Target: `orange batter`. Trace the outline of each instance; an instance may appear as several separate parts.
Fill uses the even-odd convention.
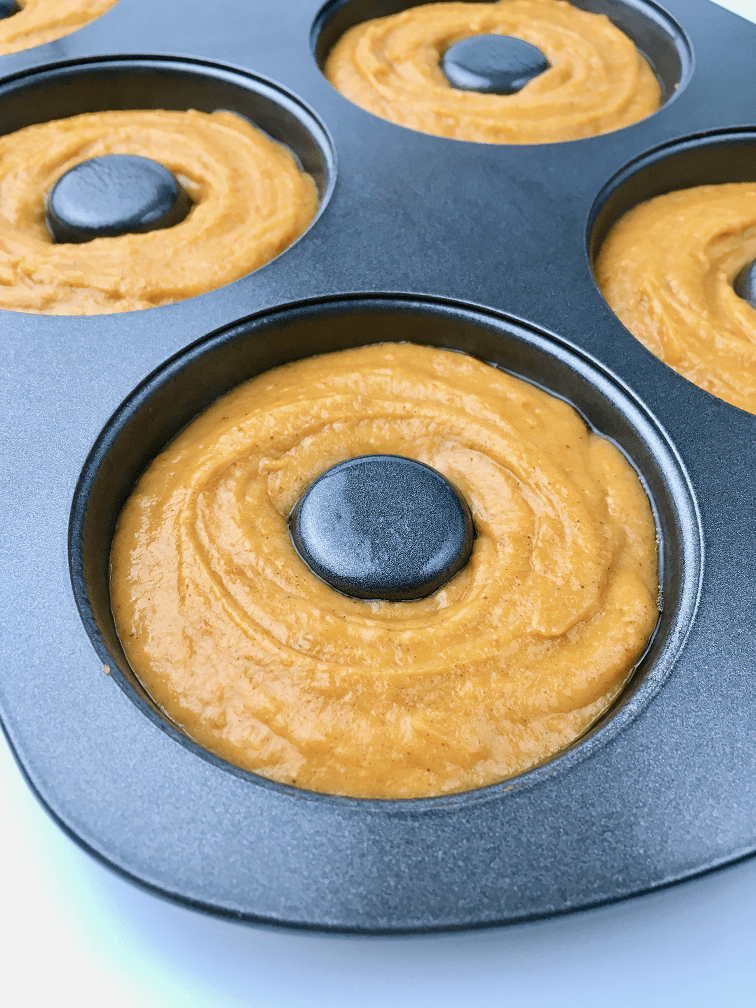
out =
[[[115,5],[118,0],[18,0],[18,4],[22,9],[8,18],[0,20],[0,54],[6,54],[28,49],[69,34],[94,20]]]
[[[698,186],[656,197],[630,211],[616,223],[602,246],[596,265],[596,279],[608,303],[626,327],[652,352],[680,374],[721,399],[756,415],[756,309],[733,292],[732,282],[742,268],[756,259],[756,182]]]
[[[145,110],[92,113],[30,126],[0,138],[0,308],[44,314],[77,315],[122,312],[172,303],[219,287],[248,274],[280,253],[300,236],[317,213],[317,194],[313,178],[302,172],[291,153],[237,115],[227,112]],[[168,229],[96,239],[82,244],[54,244],[45,223],[45,198],[61,175],[84,160],[112,153],[141,155],[159,162],[175,174],[195,204],[184,221]]]
[[[402,798],[445,794],[487,785],[535,766],[577,739],[612,703],[644,650],[658,618],[657,545],[650,507],[636,474],[617,447],[591,432],[569,404],[463,354],[408,344],[381,344],[307,359],[263,374],[223,397],[186,428],[146,470],[121,514],[112,549],[111,597],[118,632],[131,665],[158,705],[198,743],[229,761],[274,780],[328,793],[373,798]],[[478,536],[468,565],[430,598],[412,602],[362,601],[340,595],[308,569],[292,546],[286,521],[298,497],[317,475],[342,460],[374,453],[404,455],[434,467],[455,485],[470,504]]]
[[[660,86],[652,70],[631,41],[604,16],[588,13],[560,0],[503,0],[497,3],[456,2],[424,4],[387,17],[368,20],[344,33],[329,55],[324,71],[329,81],[351,101],[378,116],[414,130],[457,139],[487,143],[530,144],[571,140],[613,131],[645,117],[659,109],[662,99]],[[439,65],[445,50],[465,37],[484,34],[511,35],[537,46],[552,66],[512,96],[457,90],[448,83]]]

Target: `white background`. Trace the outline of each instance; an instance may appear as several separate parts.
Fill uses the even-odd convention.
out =
[[[462,934],[401,938],[348,938],[250,928],[209,918],[164,902],[124,882],[84,854],[47,818],[25,785],[5,743],[0,736],[0,1003],[9,1008],[36,1008],[72,1004],[82,1008],[394,1008],[605,1008],[756,1008],[756,859],[671,889],[611,907],[529,925]],[[756,22],[756,0],[727,0],[722,5]]]

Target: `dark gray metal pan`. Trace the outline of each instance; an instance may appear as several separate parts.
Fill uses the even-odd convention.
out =
[[[604,303],[591,274],[591,247],[625,208],[658,192],[706,182],[756,179],[756,27],[702,0],[669,0],[664,11],[651,3],[585,2],[620,21],[654,63],[669,99],[659,113],[619,132],[572,143],[520,147],[470,144],[419,134],[377,119],[339,96],[320,73],[316,55],[347,22],[403,4],[338,3],[321,13],[315,0],[272,5],[256,0],[200,5],[123,0],[107,15],[63,40],[0,60],[0,129],[108,106],[235,108],[291,147],[319,182],[323,210],[308,232],[272,263],[225,288],[167,307],[114,316],[50,317],[0,312],[7,432],[3,471],[3,623],[0,709],[6,734],[34,791],[61,826],[96,857],[151,891],[209,912],[251,922],[374,933],[481,926],[529,919],[607,902],[676,882],[756,851],[755,714],[756,418],[713,398],[665,367],[628,333]],[[194,414],[235,383],[286,360],[388,338],[461,348],[570,400],[594,428],[618,442],[645,481],[660,530],[664,607],[655,639],[620,701],[585,738],[545,766],[500,785],[444,799],[380,802],[322,796],[270,783],[209,756],[162,719],[127,667],[113,630],[107,593],[107,554],[117,511],[144,465]]]

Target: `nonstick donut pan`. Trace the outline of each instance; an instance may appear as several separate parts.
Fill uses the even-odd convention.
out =
[[[667,368],[630,335],[607,306],[593,281],[591,254],[618,215],[642,199],[684,186],[756,179],[756,27],[704,0],[577,0],[577,6],[608,14],[651,59],[667,98],[660,112],[617,132],[574,142],[533,146],[481,145],[417,133],[374,117],[338,95],[320,72],[324,52],[350,24],[410,6],[405,0],[338,0],[322,9],[319,0],[220,0],[213,4],[122,0],[101,18],[64,39],[0,59],[0,123],[4,134],[31,123],[109,108],[231,109],[242,113],[292,150],[317,181],[322,209],[307,233],[272,262],[230,286],[169,306],[118,315],[55,317],[1,311],[4,381],[2,722],[27,781],[56,821],[82,846],[119,873],[158,894],[218,915],[251,922],[368,933],[437,930],[515,922],[592,906],[658,888],[752,854],[756,849],[756,457],[756,417],[716,399]],[[118,511],[146,463],[201,409],[234,385],[268,368],[312,354],[390,339],[465,350],[570,401],[593,428],[614,440],[634,463],[651,497],[659,533],[663,611],[652,643],[617,705],[565,753],[525,775],[481,790],[431,800],[379,801],[331,797],[269,782],[206,754],[160,716],[127,665],[114,631],[108,595],[108,553]]]

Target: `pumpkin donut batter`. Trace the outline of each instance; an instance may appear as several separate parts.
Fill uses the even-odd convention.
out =
[[[92,113],[30,126],[0,138],[0,307],[24,312],[64,315],[83,315],[129,311],[172,303],[217,288],[246,275],[278,255],[305,231],[318,210],[315,182],[301,170],[290,152],[239,116],[226,112],[145,110]],[[143,155],[160,163],[174,173],[195,204],[184,221],[168,229],[103,238],[80,244],[55,244],[45,224],[45,198],[60,176],[82,161],[110,153]]]
[[[637,206],[615,224],[601,248],[595,268],[597,283],[613,311],[636,338],[673,369],[711,394],[756,415],[756,310],[733,291],[732,282],[743,267],[756,259],[756,182],[699,186],[662,195]]]
[[[613,444],[591,432],[570,405],[466,355],[409,344],[383,344],[314,357],[264,373],[223,397],[191,423],[146,470],[122,512],[112,547],[111,600],[119,636],[132,667],[154,700],[194,741],[236,765],[278,781],[322,792],[369,798],[403,798],[447,794],[491,784],[545,761],[581,735],[612,704],[645,648],[657,620],[658,585],[655,529],[648,500],[633,469]],[[471,560],[452,580],[428,598],[409,602],[365,601],[344,597],[314,575],[295,552],[286,521],[298,497],[317,475],[342,460],[375,453],[398,454],[424,462],[454,483],[471,506],[477,533]]]
[[[0,20],[0,55],[25,50],[69,34],[94,20],[114,6],[117,0],[18,0],[18,4],[22,9],[10,17]]]
[[[415,130],[455,139],[487,143],[532,144],[571,140],[613,131],[648,116],[662,105],[661,89],[653,71],[629,39],[604,16],[588,13],[560,0],[502,0],[496,3],[457,2],[424,4],[387,17],[370,20],[349,29],[334,46],[324,67],[328,80],[351,101],[378,116]],[[513,95],[499,95],[459,90],[451,87],[438,64],[447,48],[466,37],[484,34],[512,35],[534,45],[544,54],[552,66]]]

